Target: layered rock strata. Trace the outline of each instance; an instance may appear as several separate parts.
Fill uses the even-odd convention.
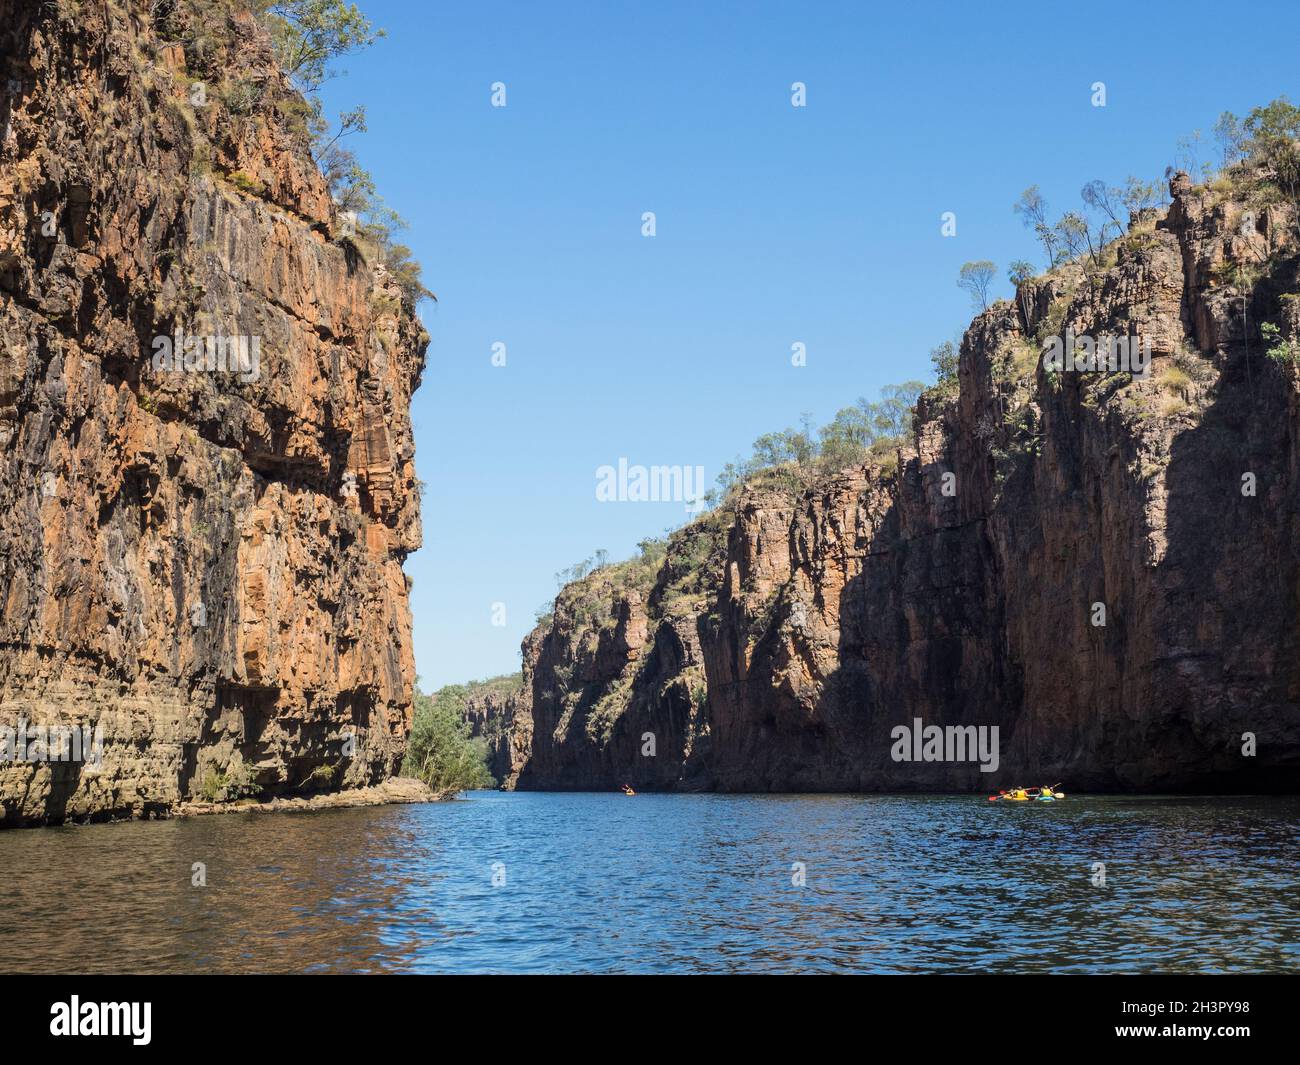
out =
[[[414,674],[405,557],[421,538],[409,407],[428,341],[398,284],[368,250],[349,239],[307,146],[302,101],[277,68],[268,37],[249,13],[227,3],[36,3],[0,1],[0,367],[0,729],[87,727],[103,736],[98,758],[74,762],[32,756],[0,762],[0,825],[169,813],[184,802],[291,796],[377,784],[400,766],[410,722]]]

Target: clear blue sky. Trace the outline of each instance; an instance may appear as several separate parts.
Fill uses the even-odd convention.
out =
[[[683,523],[681,503],[597,503],[595,469],[609,463],[704,465],[708,480],[763,432],[793,424],[807,410],[819,422],[889,382],[930,378],[928,352],[969,321],[969,300],[954,284],[963,261],[988,258],[998,263],[1000,296],[1009,260],[1041,257],[1010,209],[1023,187],[1038,182],[1055,213],[1077,208],[1085,180],[1162,176],[1180,137],[1201,129],[1212,157],[1211,126],[1224,108],[1241,113],[1284,92],[1298,100],[1295,55],[1300,19],[1294,0],[1253,3],[1239,17],[1218,3],[937,3],[428,3],[411,0],[360,0],[360,7],[389,35],[365,54],[347,58],[323,92],[330,112],[365,103],[371,130],[351,142],[389,203],[410,221],[409,241],[439,302],[421,307],[432,342],[413,413],[424,498],[424,548],[410,559],[417,665],[424,689],[515,670],[519,642],[556,588],[553,573],[600,548],[626,558],[640,539]],[[792,82],[807,83],[807,108],[791,107]],[[942,212],[957,213],[957,237],[940,236]],[[490,85],[505,82],[507,107],[490,106]],[[644,211],[657,213],[657,236],[640,235]],[[1091,106],[1093,82],[1106,83],[1107,107]],[[790,365],[794,342],[807,344],[807,366]],[[507,366],[491,365],[492,344],[506,343]],[[496,602],[505,604],[507,625],[492,625]]]

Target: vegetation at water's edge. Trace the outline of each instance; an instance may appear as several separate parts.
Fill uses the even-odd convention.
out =
[[[450,793],[494,787],[496,782],[487,768],[485,741],[471,736],[469,724],[464,720],[464,710],[470,694],[508,682],[512,678],[498,678],[478,684],[445,686],[431,695],[417,691],[413,724],[402,774],[420,779],[436,791]]]

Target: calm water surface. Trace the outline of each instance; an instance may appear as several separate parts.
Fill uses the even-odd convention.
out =
[[[1073,797],[1059,804],[991,804],[974,797],[507,794],[483,791],[453,803],[274,815],[236,814],[179,821],[0,832],[0,971],[149,972],[660,972],[811,971],[912,972],[1296,971],[1300,966],[1300,798]],[[194,862],[206,863],[207,887],[190,886]],[[1105,862],[1106,887],[1092,886],[1094,862]],[[806,864],[806,886],[792,885],[794,862]],[[494,863],[506,880],[494,887]]]

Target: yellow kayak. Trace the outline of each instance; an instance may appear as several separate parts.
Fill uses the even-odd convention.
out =
[[[1016,789],[989,797],[989,801],[1027,802],[1032,801],[1053,801],[1066,798],[1065,793],[1044,788],[1042,789],[1034,789],[1032,793],[1027,789]]]

